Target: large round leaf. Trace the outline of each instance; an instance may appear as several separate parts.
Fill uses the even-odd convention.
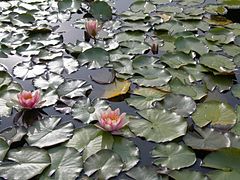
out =
[[[0,160],[1,162],[4,158],[7,152],[8,152],[9,146],[7,143],[7,142],[4,141],[4,139],[0,138]]]
[[[109,62],[110,56],[109,58],[109,53],[103,49],[98,47],[94,48],[92,48],[85,51],[78,56],[78,60],[82,66],[83,65],[88,64],[89,69],[100,68],[105,66]]]
[[[209,50],[207,46],[202,42],[198,39],[193,37],[189,37],[183,38],[185,37],[179,37],[175,42],[176,49],[179,51],[181,51],[188,54],[192,51],[196,52],[201,55],[206,54],[204,53],[208,53]]]
[[[125,138],[118,136],[114,136],[114,141],[113,145],[112,150],[120,156],[123,163],[124,164],[123,169],[125,171],[129,170],[137,164],[139,160],[139,150],[132,141],[129,140]]]
[[[233,108],[228,104],[222,102],[214,101],[209,101],[204,103],[203,103],[198,106],[196,111],[193,113],[192,117],[194,121],[197,125],[201,127],[205,126],[210,123],[211,123],[212,126],[226,128],[232,127],[236,122],[236,114]]]
[[[193,148],[193,149],[208,150],[216,150],[225,147],[229,147],[230,145],[230,140],[226,134],[221,134],[223,133],[213,130],[215,129],[207,128],[201,129],[197,127],[194,127],[196,128],[192,131],[190,131],[185,135],[183,139],[186,145],[187,145]]]
[[[156,169],[152,168],[154,167],[148,167],[145,166],[141,167],[136,167],[131,170],[128,173],[127,171],[127,175],[136,180],[162,180],[161,175],[160,177],[156,170]]]
[[[234,71],[236,66],[232,60],[224,56],[220,55],[210,54],[206,54],[201,57],[200,62],[201,64],[208,67],[221,73],[230,73]]]
[[[63,124],[58,127],[56,126],[60,123],[61,119],[59,118],[54,117],[52,118],[47,118],[43,120],[39,121],[37,121],[30,127],[29,127],[26,140],[27,141],[29,145],[33,146],[40,147],[40,148],[50,146],[64,142],[68,140],[72,136],[73,128],[73,124],[71,123],[67,123]]]
[[[97,19],[104,21],[110,20],[112,17],[112,12],[111,7],[108,5],[109,4],[103,1],[96,1],[92,3],[91,4],[90,9],[90,13]]]
[[[51,160],[51,166],[48,167],[43,173],[40,178],[40,180],[45,180],[55,178],[53,179],[64,180],[75,180],[79,175],[82,169],[82,162],[81,157],[79,152],[73,148],[69,148],[63,147],[59,146],[61,147],[56,147],[48,150]]]
[[[84,164],[84,170],[86,175],[91,176],[92,174],[97,173],[97,179],[108,179],[112,177],[117,176],[121,171],[123,167],[123,164],[120,157],[117,154],[110,150],[105,149],[103,150],[102,150],[88,158],[86,162]]]
[[[211,177],[209,178],[215,179],[216,178],[221,180],[228,179],[239,179],[240,175],[240,162],[239,164],[240,158],[240,149],[234,148],[225,148],[218,151],[214,152],[213,152],[205,157],[203,161],[203,166],[213,168],[218,169],[218,171],[210,172],[208,175]]]
[[[6,85],[9,85],[12,81],[12,77],[5,71],[0,71],[0,88]]]
[[[192,99],[192,98],[186,96],[180,95],[170,94],[164,98],[164,105],[165,109],[167,109],[177,113],[178,114],[184,117],[187,117],[194,112],[196,108],[196,104]]]
[[[10,162],[5,162],[1,163],[0,168],[0,177],[2,177],[6,179],[15,179],[17,180],[30,179],[35,176],[41,173],[46,167],[50,165],[50,158],[46,150],[30,147],[22,147],[24,148],[16,149],[12,149],[8,152],[7,159],[12,161]]]
[[[181,68],[179,67],[184,66],[190,64],[196,64],[196,62],[188,55],[182,52],[177,52],[173,53],[169,53],[165,54],[160,58],[161,62],[163,62],[167,64],[172,68]]]
[[[172,170],[178,169],[186,167],[193,165],[196,160],[195,153],[190,150],[187,146],[183,145],[179,145],[175,143],[168,143],[170,144],[162,145],[164,144],[157,145],[157,147],[152,151],[152,155],[154,159],[155,157],[154,164],[155,164],[159,166],[166,167]]]
[[[208,180],[207,176],[205,176],[199,172],[197,171],[193,171],[185,169],[186,170],[174,171],[170,172],[169,176],[170,176],[175,179],[178,180],[186,180],[186,176],[189,180]]]
[[[100,117],[101,112],[107,110],[108,106],[109,107],[105,100],[96,99],[91,102],[89,98],[85,99],[83,99],[76,102],[73,107],[72,110],[72,114],[74,118],[80,120],[85,123],[89,123],[95,120],[98,120]]]
[[[143,137],[150,141],[159,142],[163,142],[170,141],[185,134],[186,132],[187,126],[187,122],[180,116],[175,113],[172,113],[168,111],[160,109],[150,109],[146,110],[143,110],[138,113],[145,119],[132,119],[129,124],[130,129],[138,136]]]

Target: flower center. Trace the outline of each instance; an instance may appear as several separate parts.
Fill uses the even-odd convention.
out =
[[[28,94],[24,96],[24,100],[25,98],[27,100],[32,99],[32,95],[30,94]]]

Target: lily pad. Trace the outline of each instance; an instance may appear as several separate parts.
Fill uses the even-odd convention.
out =
[[[57,90],[57,94],[61,97],[73,98],[76,97],[85,97],[87,91],[92,89],[92,86],[86,83],[88,82],[81,80],[69,80],[67,81],[66,81],[59,86]]]
[[[88,97],[87,99],[83,99],[76,102],[72,108],[72,114],[75,120],[76,119],[80,120],[84,123],[89,123],[95,120],[98,120],[101,112],[106,110],[109,106],[104,100],[96,99],[91,102],[91,101]]]
[[[195,60],[194,62],[193,60],[190,56],[185,54],[185,53],[180,52],[177,52],[173,53],[169,53],[165,54],[160,58],[161,62],[163,62],[167,64],[172,68],[181,68],[179,67],[184,66],[190,64],[196,64]]]
[[[91,48],[83,52],[78,56],[78,60],[81,65],[89,64],[88,65],[89,69],[100,68],[105,66],[109,62],[110,56],[109,58],[109,53],[103,49],[98,47],[94,47],[96,48]]]
[[[139,180],[162,180],[162,177],[155,171],[157,170],[152,167],[143,166],[139,167],[139,166],[134,168],[128,172],[127,171],[127,175],[134,179]]]
[[[162,145],[164,144],[157,145],[155,149],[152,152],[152,157],[155,159],[154,162],[157,166],[166,167],[172,170],[178,169],[191,166],[192,165],[193,165],[196,160],[195,153],[190,150],[187,146],[183,145],[179,145],[175,143],[168,143],[170,144]]]
[[[215,127],[225,128],[229,128],[233,126],[236,122],[236,114],[233,108],[228,104],[222,102],[214,101],[209,101],[198,105],[197,110],[193,113],[192,117],[194,122],[199,126],[202,127],[208,125],[206,124],[210,124]]]
[[[117,96],[126,94],[129,90],[131,83],[129,81],[125,80],[116,79],[113,83],[110,84],[105,86],[105,91],[103,95],[102,96],[103,98],[108,99],[112,98]]]
[[[110,150],[104,149],[93,155],[89,158],[87,160],[84,164],[84,170],[86,175],[90,176],[94,173],[96,173],[98,179],[108,179],[112,177],[117,176],[121,171],[123,167],[123,162],[122,164],[121,159],[117,154]]]
[[[196,52],[201,55],[208,53],[209,51],[208,47],[202,42],[198,39],[197,38],[189,37],[183,38],[185,37],[180,37],[176,39],[175,44],[177,50],[179,51],[183,51],[183,52],[188,54],[192,51]]]
[[[67,180],[65,179],[71,180],[75,180],[79,175],[82,169],[82,162],[81,157],[78,151],[73,148],[68,148],[61,146],[47,150],[51,159],[51,166],[50,166],[41,174],[40,179],[41,180],[51,179],[53,178],[61,180]]]
[[[141,110],[149,108],[153,108],[155,102],[160,101],[165,98],[164,97],[168,93],[154,88],[147,88],[141,87],[137,89],[134,89],[133,94],[137,95],[139,96],[133,96],[130,98],[126,99],[127,103],[132,106],[133,106],[138,109]]]
[[[185,135],[183,139],[186,145],[187,145],[193,148],[193,149],[197,149],[204,150],[213,151],[222,148],[231,146],[230,145],[230,141],[227,135],[217,131],[211,128],[206,128],[202,129],[197,127],[195,127],[193,131],[190,131]]]
[[[33,82],[34,86],[38,88],[40,88],[44,90],[49,89],[47,88],[57,89],[59,85],[63,83],[64,82],[64,78],[61,76],[57,74],[52,73],[48,73],[46,78],[41,76],[39,77],[34,79]]]
[[[59,118],[47,118],[41,121],[37,121],[30,127],[29,127],[26,140],[27,141],[29,145],[39,147],[39,148],[46,147],[54,145],[67,141],[72,136],[73,128],[73,124],[71,123],[67,123],[60,125],[62,126],[56,127],[60,122],[62,120]]]
[[[149,109],[145,110],[139,111],[139,114],[145,119],[136,119],[134,118],[130,120],[129,126],[131,131],[138,136],[146,138],[146,140],[150,141],[159,142],[165,142],[170,141],[185,134],[186,132],[187,126],[187,122],[180,116],[175,113],[172,113],[165,110],[159,109]]]
[[[91,3],[90,7],[90,11],[89,11],[96,19],[104,21],[110,20],[112,17],[112,11],[111,7],[107,3],[103,1],[98,1],[98,0]]]
[[[185,169],[187,170],[174,171],[170,172],[169,176],[170,176],[175,179],[180,180],[186,180],[186,177],[188,177],[188,179],[197,180],[208,180],[207,176],[205,176],[201,173],[197,171],[193,171],[189,170]]]
[[[217,71],[224,74],[225,73],[230,73],[234,71],[236,67],[233,61],[230,59],[224,56],[220,55],[210,54],[211,53],[204,55],[200,58],[200,63],[205,66]]]
[[[42,173],[42,172],[46,167],[50,165],[51,162],[48,154],[45,150],[32,147],[21,147],[23,148],[15,149],[11,149],[8,153],[6,158],[12,161],[8,162],[2,162],[0,166],[0,176],[6,179],[14,179],[18,180],[25,179],[30,179],[35,176]]]
[[[171,111],[175,112],[180,115],[184,117],[188,117],[190,115],[194,112],[196,108],[196,104],[193,99],[187,96],[172,94],[170,94],[164,98],[164,105],[165,109],[167,109]]]
[[[9,146],[7,142],[5,141],[3,140],[5,139],[0,138],[0,161],[4,161],[3,160],[9,149]]]

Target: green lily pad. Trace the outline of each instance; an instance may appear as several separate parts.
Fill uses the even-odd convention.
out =
[[[47,118],[45,119],[40,121],[36,121],[31,127],[29,127],[26,140],[27,141],[29,145],[39,147],[39,148],[46,147],[54,145],[67,141],[72,136],[73,128],[73,124],[71,123],[66,123],[61,125],[57,127],[56,126],[60,123],[61,119],[59,118]]]
[[[231,132],[236,133],[234,134],[240,135],[240,107],[238,104],[237,108],[236,112],[237,110],[237,122],[233,128],[232,127]]]
[[[150,2],[141,1],[137,1],[133,3],[132,3],[130,7],[129,7],[131,11],[135,12],[142,11],[145,13],[150,13],[156,10],[156,6]]]
[[[138,109],[141,110],[149,108],[153,108],[154,107],[154,103],[158,101],[161,101],[167,93],[157,89],[153,88],[145,88],[141,87],[139,88],[134,90],[133,93],[134,95],[138,95],[139,96],[134,96],[130,98],[127,98],[126,100],[129,105],[133,106]]]
[[[68,148],[61,146],[47,150],[51,159],[51,165],[41,174],[40,179],[41,180],[51,179],[53,178],[61,180],[67,180],[65,179],[71,180],[75,180],[79,175],[79,174],[83,168],[82,167],[82,161],[78,151],[73,148]]]
[[[215,179],[213,178],[217,178],[221,180],[226,179],[238,179],[240,176],[240,166],[238,162],[239,162],[240,149],[234,148],[225,148],[209,154],[203,159],[203,165],[201,166],[207,167],[214,168],[218,170],[208,173],[208,175],[209,177]]]
[[[103,1],[98,1],[98,0],[91,3],[90,8],[90,14],[92,14],[96,19],[104,21],[110,20],[112,17],[112,11],[111,7],[107,3]]]
[[[173,53],[169,53],[165,54],[160,58],[161,62],[163,62],[167,64],[172,68],[181,68],[179,67],[184,66],[190,64],[196,64],[195,60],[194,62],[193,60],[190,56],[185,54],[185,53],[180,52],[177,52]]]
[[[229,8],[239,8],[240,6],[240,1],[238,0],[217,0],[218,3],[221,3],[225,6]]]
[[[88,65],[89,69],[99,68],[104,67],[108,62],[109,64],[109,58],[110,60],[109,53],[107,51],[101,48],[97,47],[86,50],[87,51],[82,52],[78,57],[78,60],[81,65],[89,64]]]
[[[165,145],[161,144],[157,145],[155,149],[152,152],[152,156],[154,159],[154,164],[158,166],[165,167],[172,170],[178,169],[178,170],[185,167],[188,167],[194,164],[196,160],[195,153],[190,150],[187,146],[183,145],[179,145],[175,143],[170,143]]]
[[[77,119],[83,122],[83,123],[87,123],[87,124],[95,120],[97,120],[100,118],[100,114],[101,112],[106,110],[109,106],[104,100],[96,99],[91,102],[89,98],[85,99],[83,99],[76,102],[72,108],[72,114],[74,119]]]
[[[185,170],[176,171],[178,170],[170,172],[169,176],[170,176],[175,179],[178,180],[186,180],[186,177],[188,177],[188,179],[197,180],[208,180],[207,176],[206,176],[201,173],[197,171],[194,171],[186,169],[187,170],[183,169]]]
[[[17,101],[17,95],[21,90],[22,92],[22,88],[19,84],[12,82],[10,85],[2,87],[0,90],[0,116],[9,116],[11,114],[12,108],[13,107],[16,105],[14,101],[13,103],[13,100]]]
[[[195,127],[193,131],[190,131],[185,135],[183,139],[186,145],[187,145],[193,148],[193,149],[197,149],[204,150],[213,151],[222,148],[231,146],[230,145],[230,141],[227,135],[217,131],[211,128],[206,128],[202,129],[197,127]]]
[[[165,142],[170,141],[185,134],[186,132],[187,126],[187,122],[180,116],[175,113],[172,113],[165,110],[157,109],[149,109],[145,110],[139,111],[139,114],[145,119],[134,119],[136,118],[131,119],[130,124],[129,122],[129,127],[132,132],[138,136],[146,138],[146,140],[150,141],[159,142]]]
[[[232,93],[235,97],[240,98],[240,84],[236,84],[234,85],[233,85],[231,89]]]
[[[3,160],[9,149],[9,145],[8,144],[4,139],[0,138],[0,161],[4,161]]]
[[[127,175],[134,179],[139,180],[162,180],[162,177],[155,171],[157,170],[152,167],[143,166],[141,166],[136,167],[127,172]]]
[[[4,87],[2,86],[6,86],[9,85],[12,81],[12,77],[5,71],[0,71],[0,88]]]
[[[49,71],[55,73],[60,74],[64,71],[65,71],[69,74],[70,74],[78,70],[79,66],[79,65],[78,61],[72,58],[68,58],[64,57],[65,58],[57,58],[49,62],[48,65]]]
[[[228,104],[222,102],[214,101],[207,101],[209,102],[205,102],[197,106],[197,110],[193,113],[192,117],[193,121],[199,126],[202,127],[208,125],[206,124],[210,124],[215,127],[225,128],[229,128],[233,126],[236,122],[237,116],[236,118],[236,114],[233,108]]]
[[[86,96],[86,92],[92,89],[92,86],[87,83],[86,81],[80,80],[69,80],[67,81],[66,81],[60,85],[59,86],[57,90],[57,94],[61,97],[73,98],[76,97],[84,97]]]
[[[210,30],[206,35],[206,39],[210,41],[214,41],[218,43],[225,44],[227,44],[233,41],[234,41],[235,36],[233,32],[227,29],[223,28],[214,28]]]
[[[135,72],[136,75],[133,76],[132,81],[137,84],[141,86],[151,87],[160,86],[166,85],[171,78],[171,76],[169,72],[164,69],[152,67],[153,66],[147,66],[149,67],[144,67],[138,68]],[[139,74],[141,75],[138,75]]]
[[[59,88],[57,87],[64,82],[64,78],[60,75],[52,73],[48,73],[46,76],[46,77],[41,76],[39,77],[34,79],[33,82],[34,86],[41,89],[45,90],[49,88],[55,89]]]
[[[10,145],[15,142],[21,141],[22,138],[27,134],[27,130],[26,128],[22,126],[17,126],[19,127],[11,127],[6,129],[2,131],[0,136]]]
[[[204,3],[205,0],[185,0],[179,3],[182,5],[187,6],[193,6],[198,5]]]
[[[183,51],[183,52],[188,54],[192,51],[196,52],[201,55],[208,53],[209,51],[208,47],[202,42],[198,39],[193,37],[189,37],[183,38],[184,37],[180,37],[176,39],[175,44],[177,50],[179,51]]]
[[[42,64],[32,65],[31,62],[22,62],[24,63],[19,63],[18,65],[14,67],[13,72],[13,74],[17,77],[24,79],[34,78],[38,76],[43,74],[46,70],[46,65]]]
[[[88,158],[86,162],[84,164],[84,170],[86,175],[90,176],[95,173],[98,179],[108,179],[112,177],[117,176],[121,171],[123,167],[123,162],[122,164],[121,159],[117,154],[110,150],[105,149],[100,151]]]
[[[51,162],[48,154],[45,150],[32,147],[21,147],[23,148],[16,149],[12,149],[8,152],[7,156],[7,160],[12,160],[9,162],[2,162],[0,166],[0,177],[2,177],[6,179],[14,179],[18,180],[25,179],[30,179],[37,175],[42,173],[42,172],[46,167],[50,165]]]
[[[188,117],[190,115],[194,112],[196,108],[196,104],[193,99],[187,96],[172,94],[168,94],[164,99],[164,108],[177,113],[178,114],[184,117]]]

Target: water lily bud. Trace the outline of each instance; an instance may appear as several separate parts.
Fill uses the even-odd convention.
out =
[[[100,128],[106,131],[112,132],[113,131],[117,131],[126,125],[127,123],[125,119],[125,117],[126,113],[124,113],[120,114],[120,110],[119,108],[113,111],[113,110],[110,109],[112,108],[108,108],[107,110],[101,113],[101,116],[99,120]]]
[[[152,44],[151,49],[152,53],[154,54],[158,54],[158,44],[155,40]]]
[[[18,100],[19,105],[23,108],[26,109],[33,109],[37,107],[40,103],[41,98],[40,91],[38,90],[32,92],[30,91],[24,91],[26,90],[22,91],[22,92],[17,94]]]
[[[85,28],[87,33],[93,38],[95,38],[99,30],[98,27],[98,21],[96,20],[88,20],[85,24]]]

